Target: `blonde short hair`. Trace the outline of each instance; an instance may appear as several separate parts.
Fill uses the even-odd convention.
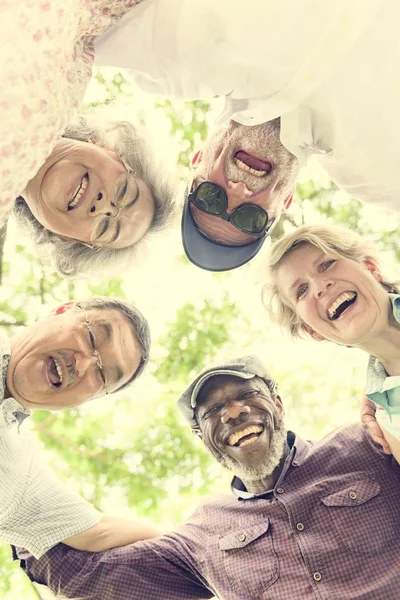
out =
[[[351,230],[335,226],[313,225],[303,225],[280,239],[272,246],[267,259],[267,282],[263,289],[263,301],[273,320],[277,323],[293,337],[299,337],[302,332],[301,321],[296,313],[282,296],[278,288],[276,274],[282,261],[298,248],[307,245],[314,246],[326,254],[336,257],[344,257],[360,263],[367,258],[372,260],[377,266],[379,263],[377,250],[370,242]],[[390,283],[382,281],[381,285],[390,293],[399,293],[398,282]]]

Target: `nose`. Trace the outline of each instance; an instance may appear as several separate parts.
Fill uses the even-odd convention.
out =
[[[240,415],[244,414],[248,414],[250,411],[250,407],[246,405],[241,402],[235,401],[229,403],[226,405],[221,417],[221,422],[226,425],[230,420],[234,420],[238,419]]]
[[[323,297],[326,291],[330,289],[333,285],[333,283],[330,279],[320,278],[319,280],[314,283],[314,294],[317,299],[319,299]]]
[[[93,355],[81,352],[77,352],[75,355],[75,369],[77,374],[80,378],[84,377],[88,370],[95,364],[97,364],[97,357]]]
[[[106,191],[99,191],[94,198],[93,198],[89,208],[89,214],[94,217],[101,216],[116,217],[119,211],[115,204],[114,197],[111,195],[106,193]]]
[[[240,205],[251,199],[252,193],[246,186],[243,182],[236,182],[228,181],[227,188],[228,205],[227,210],[228,214],[232,212]]]

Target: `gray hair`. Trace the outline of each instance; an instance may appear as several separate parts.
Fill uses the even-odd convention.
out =
[[[114,391],[119,391],[128,386],[141,375],[149,360],[151,341],[150,331],[148,321],[140,311],[134,306],[124,300],[110,297],[96,296],[79,302],[80,306],[87,311],[98,309],[103,310],[114,310],[120,312],[127,320],[138,343],[141,356],[141,360],[137,369],[131,376],[128,381]]]
[[[164,229],[171,221],[175,213],[174,187],[139,130],[128,121],[103,122],[97,119],[79,116],[77,121],[67,127],[62,137],[88,142],[90,140],[114,148],[123,159],[148,186],[154,203],[154,215],[148,233]],[[96,247],[92,248],[77,240],[71,239],[62,239],[56,234],[46,229],[33,215],[27,203],[22,197],[17,197],[14,207],[14,215],[19,225],[30,231],[40,249],[47,250],[57,271],[64,277],[74,277],[94,271],[107,265],[112,268],[122,263],[127,263],[136,253],[139,244],[124,248],[115,249]]]

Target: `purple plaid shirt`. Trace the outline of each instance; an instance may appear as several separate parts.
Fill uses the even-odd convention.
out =
[[[337,430],[318,443],[305,442],[296,438],[277,484],[271,492],[258,496],[238,492],[234,495],[217,497],[201,506],[187,523],[175,532],[156,539],[96,554],[80,552],[59,544],[37,561],[21,550],[22,566],[33,581],[46,584],[54,591],[67,597],[82,600],[185,600],[218,597],[225,600],[261,599],[276,600],[348,600],[398,600],[400,596],[400,466],[376,449],[362,426],[355,425]]]

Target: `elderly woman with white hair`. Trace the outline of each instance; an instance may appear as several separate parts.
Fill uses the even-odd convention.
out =
[[[400,462],[400,299],[399,282],[389,282],[382,273],[376,250],[363,238],[352,231],[336,227],[313,225],[305,225],[277,241],[271,250],[268,263],[269,281],[265,289],[268,306],[278,323],[294,337],[304,334],[317,341],[328,340],[349,347],[358,347],[370,355],[367,372],[366,388],[367,404],[363,407],[364,423],[368,420],[370,406],[381,407],[376,413],[377,420],[395,458]]]
[[[168,223],[174,211],[174,190],[168,176],[145,139],[147,134],[127,121],[105,122],[94,118],[81,117],[67,128],[50,155],[16,200],[14,214],[20,224],[31,230],[38,245],[49,250],[56,268],[61,275],[68,277],[94,272],[98,267],[113,267],[130,259],[135,252],[139,241],[149,232],[161,229]]]
[[[173,210],[173,191],[160,165],[156,163],[140,132],[128,123],[104,123],[99,126],[83,121],[71,126],[91,76],[94,57],[94,42],[109,26],[118,22],[128,10],[134,10],[137,3],[150,0],[55,0],[39,2],[19,2],[7,0],[1,3],[0,98],[0,226],[5,223],[17,198],[15,210],[18,220],[32,226],[37,243],[50,247],[58,271],[65,276],[75,276],[95,269],[97,265],[112,267],[116,262],[132,256],[132,250],[148,231],[159,229],[166,223]]]
[[[18,2],[14,0],[2,0],[1,7],[0,87],[1,91],[0,108],[0,226],[4,223],[11,212],[15,199],[25,188],[28,181],[34,177],[73,118],[82,100],[91,76],[94,57],[94,42],[109,26],[118,22],[126,12],[134,8],[139,0],[62,0]]]

